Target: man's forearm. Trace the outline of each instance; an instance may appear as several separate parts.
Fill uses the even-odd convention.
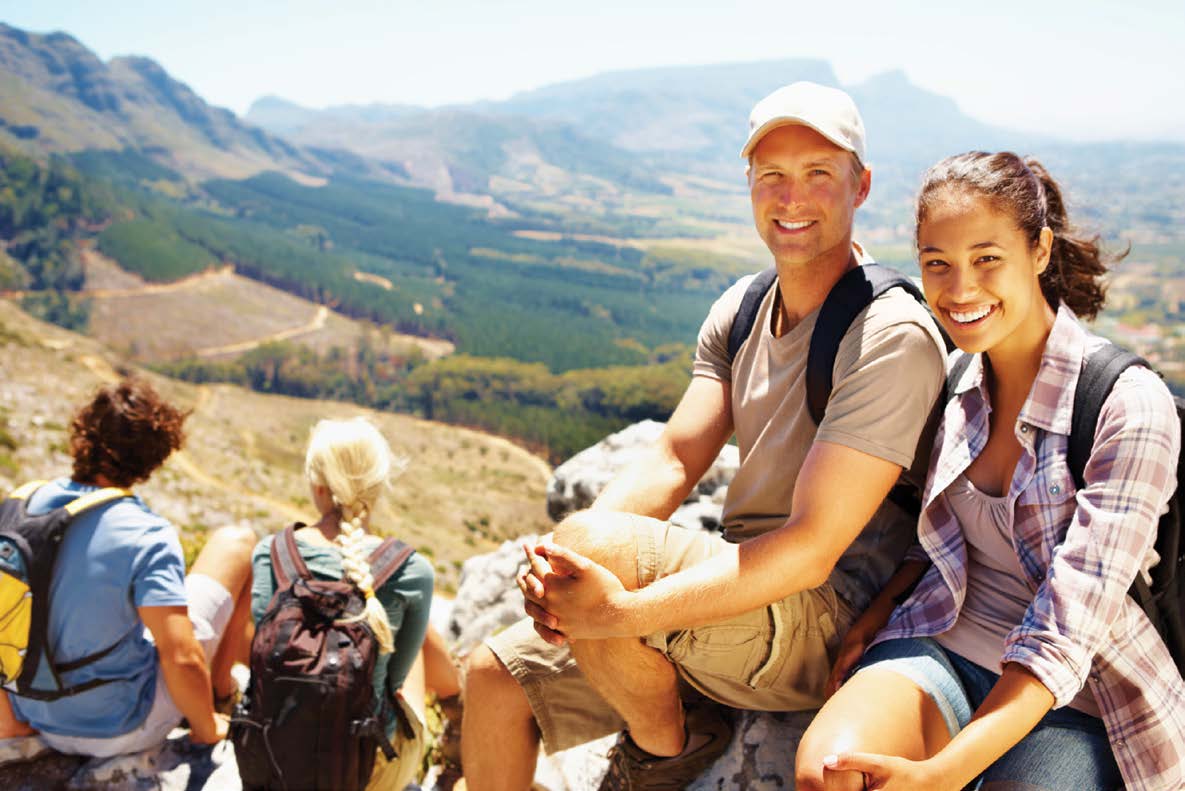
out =
[[[658,519],[667,519],[686,498],[696,481],[690,479],[684,467],[656,449],[651,449],[615,476],[597,497],[590,510],[617,511],[637,514]]]
[[[789,526],[735,545],[727,545],[723,551],[691,567],[660,579],[625,598],[624,622],[633,636],[693,627],[724,620],[773,603],[789,595],[816,587],[827,579],[835,559],[822,557],[814,546],[802,542],[800,532]]]
[[[164,675],[165,684],[177,707],[189,722],[192,733],[197,740],[206,741],[213,740],[216,730],[214,716],[211,678],[200,647],[195,651],[184,651],[170,659],[161,656],[161,671]]]

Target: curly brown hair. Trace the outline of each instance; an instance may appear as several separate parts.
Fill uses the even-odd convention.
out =
[[[130,376],[115,384],[101,388],[89,403],[80,408],[73,418],[70,428],[70,446],[73,459],[73,479],[82,483],[96,483],[101,475],[116,486],[127,487],[147,479],[184,442],[183,423],[190,413],[181,411],[164,400],[147,381]]]

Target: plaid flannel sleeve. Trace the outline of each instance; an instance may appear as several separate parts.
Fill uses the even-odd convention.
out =
[[[1181,433],[1172,397],[1157,376],[1147,369],[1133,368],[1122,375],[1100,413],[1093,449],[1084,473],[1085,487],[1077,493],[1075,513],[1063,540],[1056,548],[1048,572],[1022,622],[1007,638],[1002,663],[1017,662],[1035,675],[1055,695],[1055,707],[1067,704],[1080,691],[1093,660],[1125,602],[1126,594],[1154,542],[1158,520],[1174,490]],[[1055,530],[1057,524],[1051,521],[1046,529]]]

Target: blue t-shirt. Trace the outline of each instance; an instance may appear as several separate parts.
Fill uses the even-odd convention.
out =
[[[138,497],[116,501],[83,513],[71,523],[61,544],[51,585],[48,636],[57,664],[69,662],[117,644],[113,651],[98,661],[63,675],[63,684],[73,685],[95,678],[121,679],[76,695],[45,703],[15,696],[11,698],[17,716],[39,730],[69,736],[108,738],[126,733],[143,723],[153,702],[159,664],[157,653],[136,610],[143,606],[186,606],[184,557],[177,534],[168,521],[154,514]],[[40,515],[97,489],[61,478],[38,489],[29,500],[29,512]],[[44,662],[39,672],[44,679]]]

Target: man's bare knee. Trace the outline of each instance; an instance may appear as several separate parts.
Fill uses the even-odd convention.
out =
[[[553,534],[555,543],[572,549],[614,573],[629,590],[638,587],[637,544],[629,515],[612,512],[581,511],[570,515],[557,525]]]
[[[464,696],[467,714],[476,706],[491,707],[507,716],[526,716],[533,719],[533,714],[525,692],[507,668],[488,646],[482,644],[470,654],[466,661],[464,677]]]

